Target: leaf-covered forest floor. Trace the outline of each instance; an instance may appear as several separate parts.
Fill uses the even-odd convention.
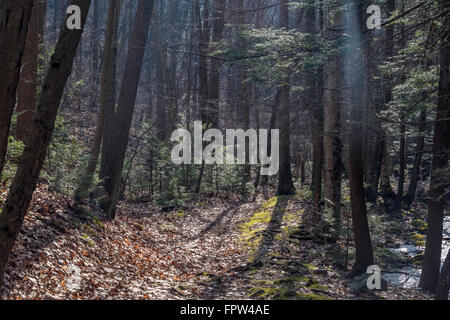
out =
[[[149,204],[121,203],[116,220],[107,222],[97,208],[77,206],[64,196],[50,192],[46,185],[39,185],[7,269],[2,299],[425,299],[432,298],[418,290],[389,286],[386,291],[370,292],[350,289],[345,276],[350,266],[351,247],[347,250],[345,236],[337,243],[330,243],[325,236],[326,230],[320,230],[307,221],[313,206],[300,194],[292,197],[271,197],[273,190],[264,190],[260,196],[248,199],[233,197],[227,199],[207,198],[194,202],[183,208],[158,208]],[[374,249],[378,260],[401,265],[406,263],[402,258],[391,255],[384,249]],[[0,188],[0,199],[5,199],[7,190]],[[398,241],[391,236],[387,241]]]

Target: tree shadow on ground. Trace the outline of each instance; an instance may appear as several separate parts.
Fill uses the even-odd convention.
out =
[[[289,196],[279,196],[273,210],[272,216],[267,228],[263,232],[263,236],[259,244],[257,251],[254,256],[254,261],[259,261],[264,259],[273,247],[276,233],[281,232],[281,228],[284,215],[285,214],[287,205],[289,201]]]
[[[229,271],[230,275],[215,276],[204,288],[198,295],[200,299],[215,299],[219,297],[230,290],[233,290],[233,284],[236,280],[249,286],[251,282],[251,277],[248,271],[260,269],[264,267],[263,259],[267,259],[269,252],[273,250],[276,238],[275,237],[281,230],[282,223],[289,200],[289,196],[279,196],[273,210],[270,220],[266,229],[262,233],[262,238],[254,255],[252,261],[243,266],[239,266]],[[235,210],[225,210],[217,219],[222,219],[225,215]],[[242,290],[241,286],[238,290]]]
[[[239,208],[239,206],[235,207],[232,207],[225,210],[217,216],[217,218],[213,221],[204,229],[197,235],[190,240],[194,240],[200,238],[201,238],[206,234],[210,232],[215,228],[220,225],[225,218],[232,212],[234,212],[236,208]]]

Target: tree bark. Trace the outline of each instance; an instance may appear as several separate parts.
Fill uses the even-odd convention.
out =
[[[19,81],[20,72],[29,22],[32,14],[32,9],[34,0],[3,0],[0,9],[0,76],[0,113],[0,176],[3,170],[7,149],[11,120],[16,101],[16,93]]]
[[[312,154],[313,158],[312,171],[312,183],[313,199],[316,210],[315,215],[317,216],[322,200],[322,174],[324,162],[324,112],[322,103],[319,100],[321,93],[316,89],[317,83],[315,79],[314,70],[308,70],[306,77],[306,86],[307,88],[306,95],[311,122],[312,143],[313,147]],[[307,3],[307,7],[305,10],[305,32],[310,36],[311,41],[315,41],[313,37],[316,32],[315,24],[316,24],[315,2],[310,0]]]
[[[449,252],[443,265],[436,290],[435,299],[438,300],[448,300],[449,293],[450,289],[450,252]]]
[[[399,212],[402,207],[402,202],[404,190],[405,177],[406,157],[407,146],[406,145],[406,125],[402,124],[400,130],[400,139],[399,162],[399,174],[397,191],[396,204],[396,208]],[[404,122],[405,120],[404,112],[402,109],[401,121]]]
[[[359,274],[365,272],[368,266],[373,265],[374,260],[366,209],[363,170],[363,145],[362,126],[363,112],[361,105],[366,101],[367,85],[367,80],[361,70],[355,70],[352,76],[353,81],[352,88],[352,99],[350,107],[350,126],[349,149],[349,169],[350,193],[356,254],[356,260],[353,269],[353,274]],[[355,32],[353,42],[355,46],[364,46],[363,41],[363,31],[362,24],[364,19],[365,5],[357,1],[353,1],[356,8],[356,15],[352,16],[351,28]],[[359,48],[362,50],[355,50],[353,61],[359,65],[364,65],[364,48]]]
[[[124,75],[121,86],[117,109],[114,119],[114,126],[115,130],[111,140],[107,148],[107,155],[108,163],[106,169],[106,178],[105,188],[108,195],[108,203],[105,211],[110,219],[114,219],[121,188],[122,172],[131,124],[142,67],[145,50],[147,44],[149,27],[153,12],[154,0],[139,0],[135,21],[130,40]]]
[[[31,128],[34,110],[36,106],[36,101],[38,77],[37,73],[38,71],[39,38],[43,31],[40,28],[40,15],[45,13],[40,11],[40,0],[34,0],[31,18],[29,23],[24,53],[22,60],[22,65],[17,95],[18,96],[17,109],[18,116],[17,121],[17,125],[15,135],[18,140],[25,142],[29,131]]]
[[[80,6],[82,18],[82,30],[69,30],[64,27],[55,49],[54,55],[52,56],[37,107],[32,129],[27,141],[26,147],[21,157],[19,166],[0,217],[0,284],[2,284],[6,266],[15,241],[19,233],[38,180],[52,135],[56,118],[60,103],[67,80],[71,73],[72,66],[77,48],[82,35],[91,0],[73,0],[71,4]]]
[[[342,166],[341,162],[342,144],[340,136],[341,134],[341,108],[342,94],[341,90],[345,87],[344,76],[344,71],[342,67],[342,59],[339,53],[329,65],[329,73],[328,88],[326,92],[324,135],[325,167],[325,197],[328,202],[326,205],[333,208],[337,226],[339,224],[341,201],[341,184]],[[334,28],[339,29],[345,27],[345,18],[342,11],[338,11],[334,17]],[[337,38],[342,36],[342,32],[334,32],[333,36]],[[339,6],[336,10],[342,10]]]
[[[291,145],[290,138],[290,95],[289,76],[287,76],[279,86],[278,91],[280,105],[278,109],[278,115],[280,130],[280,134],[279,177],[277,193],[279,195],[291,195],[297,193],[292,180],[291,164],[290,145]],[[289,28],[289,23],[288,0],[283,0],[280,6],[280,27],[287,29]]]
[[[220,61],[212,57],[210,62],[211,68],[210,66],[209,82],[210,80],[208,97],[209,107],[210,119],[214,127],[217,128],[219,120],[219,98],[220,76]],[[225,22],[225,14],[227,2],[226,0],[214,0],[213,22],[212,45],[209,51],[213,51],[218,44],[222,41]]]
[[[421,276],[420,285],[424,290],[434,292],[438,281],[440,265],[442,240],[444,209],[444,198],[446,183],[447,185],[445,170],[449,170],[449,164],[448,164],[450,145],[450,44],[450,16],[448,12],[450,9],[450,0],[442,0],[442,9],[448,11],[444,19],[440,38],[441,42],[440,55],[440,79],[436,120],[435,125],[432,167],[429,196],[429,213],[427,234],[423,268]]]
[[[417,137],[417,145],[416,150],[415,159],[412,172],[408,189],[408,192],[404,199],[405,204],[409,209],[413,203],[415,199],[417,186],[419,178],[421,168],[424,149],[425,143],[425,137],[427,114],[426,108],[422,108],[424,109],[421,111],[419,131],[420,136]]]
[[[110,3],[107,21],[107,26],[101,78],[100,83],[100,101],[98,114],[94,136],[94,141],[91,150],[86,173],[81,182],[79,187],[75,192],[75,201],[81,201],[85,199],[92,184],[92,180],[97,166],[102,142],[105,130],[105,124],[107,115],[114,113],[116,72],[117,45],[118,19],[119,21],[120,7],[119,0],[111,0]]]
[[[380,181],[380,188],[381,194],[385,208],[390,212],[395,206],[395,200],[396,196],[392,188],[390,179],[392,172],[392,164],[391,157],[388,151],[388,143],[386,135],[384,134],[378,138],[381,139],[380,143],[383,150],[382,153],[381,174]],[[395,25],[391,24],[386,27],[385,55],[386,60],[394,55],[394,39]],[[392,80],[389,76],[386,82],[387,84],[384,89],[385,93],[384,98],[385,103],[382,109],[385,109],[389,106],[387,105],[392,99],[392,88],[391,84]],[[387,0],[387,9],[390,17],[395,12],[396,8],[396,0]],[[369,192],[368,200],[373,200],[375,197],[373,189],[371,196]]]

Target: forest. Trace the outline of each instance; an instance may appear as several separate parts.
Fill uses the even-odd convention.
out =
[[[450,0],[0,0],[0,300],[449,300],[450,280]]]

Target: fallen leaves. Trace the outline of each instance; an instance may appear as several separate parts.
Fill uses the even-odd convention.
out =
[[[85,208],[86,213],[66,197],[48,191],[46,186],[40,185],[37,189],[6,272],[3,299],[178,299],[178,294],[170,289],[182,283],[188,284],[183,294],[202,294],[195,284],[200,281],[196,274],[208,273],[219,274],[245,262],[248,254],[240,246],[237,228],[229,227],[243,219],[242,212],[231,214],[209,231],[208,227],[213,225],[230,204],[214,201],[204,204],[200,210],[193,208],[193,213],[186,211],[181,215],[175,217],[154,207],[130,204],[121,204],[117,219],[111,222],[105,220],[91,208]],[[2,192],[0,196],[5,197],[7,192]]]

